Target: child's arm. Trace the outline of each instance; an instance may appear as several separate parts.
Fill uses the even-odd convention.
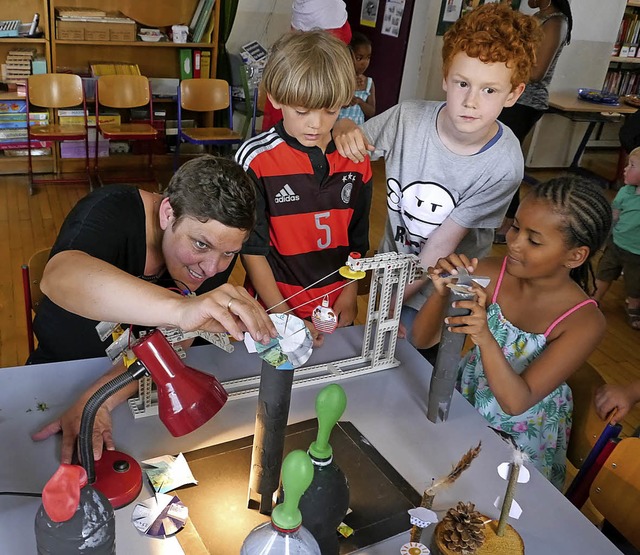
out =
[[[338,151],[341,155],[356,163],[364,161],[369,153],[375,151],[375,146],[371,144],[360,128],[353,121],[348,118],[341,118],[335,122],[332,132],[332,135]]]
[[[350,325],[353,323],[357,315],[357,297],[358,285],[356,281],[346,286],[341,290],[340,294],[334,303],[332,307],[338,318],[338,327],[342,327]]]
[[[265,256],[242,254],[241,260],[250,281],[258,296],[267,309],[278,305],[269,312],[280,313],[285,312],[291,308],[285,303],[280,304],[284,299],[277,285],[271,268]]]
[[[598,389],[595,396],[595,403],[596,411],[602,419],[606,419],[609,414],[612,410],[616,409],[615,415],[611,422],[613,424],[622,420],[633,407],[636,403],[640,402],[640,381],[636,381],[626,386],[611,384],[606,384]]]
[[[459,244],[468,232],[468,229],[463,227],[458,224],[451,218],[447,217],[441,225],[435,230],[432,233],[422,249],[419,256],[422,267],[426,269],[430,267],[435,267],[438,260],[446,257],[457,250]],[[404,299],[407,300],[420,290],[424,284],[425,280],[416,280],[405,287]]]
[[[458,333],[467,333],[475,344],[479,347],[485,374],[490,388],[503,411],[510,415],[520,415],[541,400],[569,378],[585,361],[604,335],[606,324],[605,318],[595,305],[582,307],[580,310],[564,319],[553,332],[556,337],[550,340],[546,349],[519,376],[511,367],[487,326],[485,309],[487,297],[482,288],[474,286],[477,293],[477,301],[457,301],[456,306],[469,309],[473,312],[468,316],[449,318],[451,324],[464,324],[466,328],[452,329]]]
[[[370,90],[369,95],[365,101],[357,97],[356,98],[357,103],[362,110],[366,118],[370,118],[374,116],[376,112],[375,91],[375,86],[373,82],[372,82]]]
[[[615,209],[612,209],[612,227],[617,223],[620,217],[621,210],[617,209],[613,208]]]

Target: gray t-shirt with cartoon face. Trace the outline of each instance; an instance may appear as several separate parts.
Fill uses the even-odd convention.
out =
[[[364,123],[362,128],[370,142],[376,146],[373,158],[384,157],[386,165],[388,219],[380,250],[419,254],[431,234],[450,216],[455,223],[470,230],[456,250],[469,256],[482,257],[488,254],[493,238],[493,230],[500,225],[511,198],[521,182],[524,172],[524,162],[519,142],[510,130],[503,126],[500,133],[476,155],[461,155],[451,152],[442,142],[437,132],[436,123],[437,116],[444,103],[432,101],[405,101]],[[426,301],[427,293],[424,289],[405,303],[417,309]]]

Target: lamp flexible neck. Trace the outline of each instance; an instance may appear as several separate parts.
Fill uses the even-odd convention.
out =
[[[93,429],[96,416],[99,409],[105,401],[115,393],[143,375],[146,370],[140,361],[136,361],[129,369],[122,374],[116,377],[102,386],[91,396],[85,405],[82,415],[79,436],[78,434],[79,453],[82,465],[86,471],[89,484],[93,484],[96,478],[92,439]]]

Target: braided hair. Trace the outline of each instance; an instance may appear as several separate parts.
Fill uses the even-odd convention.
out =
[[[574,176],[562,176],[537,185],[529,194],[534,198],[548,201],[552,208],[553,212],[561,216],[564,224],[562,231],[565,237],[566,247],[571,248],[583,246],[588,247],[590,252],[587,260],[580,266],[571,270],[570,277],[579,284],[586,293],[591,295],[593,290],[594,275],[591,261],[592,256],[602,247],[608,236],[612,223],[612,210],[609,202],[603,193],[601,187],[592,181],[582,177]]]

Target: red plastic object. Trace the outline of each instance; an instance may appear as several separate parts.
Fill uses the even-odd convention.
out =
[[[96,480],[91,486],[101,492],[108,498],[114,509],[120,508],[130,503],[136,499],[142,488],[142,473],[140,465],[130,456],[122,452],[110,450],[104,450],[100,460],[94,462]]]
[[[185,365],[160,331],[155,330],[131,347],[137,358],[141,360],[151,375],[158,388],[158,409],[160,418],[172,435],[176,437],[188,434],[201,426],[214,416],[225,405],[228,395],[216,378]]]
[[[65,522],[72,518],[78,508],[81,488],[87,484],[87,475],[85,469],[81,466],[65,464],[61,464],[58,469],[43,488],[42,497],[43,508],[51,520],[55,522]]]

